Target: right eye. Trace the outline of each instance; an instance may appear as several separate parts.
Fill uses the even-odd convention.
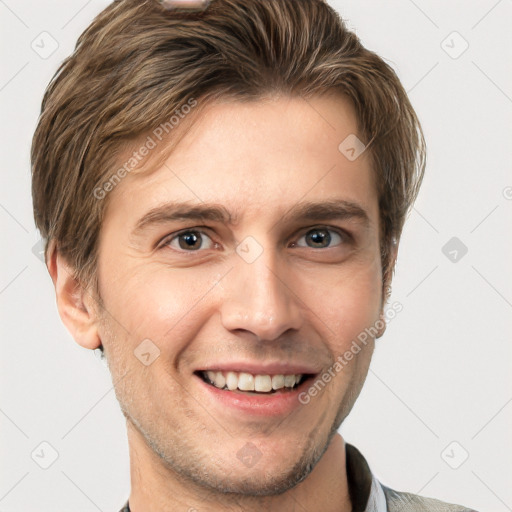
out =
[[[168,236],[162,244],[161,247],[168,247],[179,252],[196,252],[202,249],[211,249],[217,246],[205,232],[201,230],[192,229],[188,229]],[[207,247],[202,247],[205,243],[205,239],[209,242]]]

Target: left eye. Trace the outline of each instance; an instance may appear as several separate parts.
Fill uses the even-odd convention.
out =
[[[334,245],[338,245],[344,241],[341,235],[337,232],[333,230],[325,228],[315,228],[310,230],[304,235],[300,238],[296,245],[301,247],[322,248],[328,248],[331,241],[338,242]],[[299,243],[304,239],[306,244]],[[313,245],[308,245],[309,242]]]
[[[188,230],[178,234],[169,239],[165,244],[175,249],[181,249],[189,252],[196,251],[200,249],[209,249],[213,248],[214,244],[210,237],[201,231],[193,230]],[[205,238],[211,243],[207,247],[203,247]]]

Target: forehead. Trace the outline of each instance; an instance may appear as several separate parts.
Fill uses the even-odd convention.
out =
[[[125,219],[132,219],[135,214],[142,215],[150,209],[171,201],[188,202],[192,204],[210,203],[221,204],[239,221],[249,216],[260,217],[272,213],[280,215],[301,201],[314,202],[318,199],[341,198],[364,207],[370,218],[376,215],[376,192],[368,152],[364,152],[355,160],[349,159],[339,148],[346,139],[357,135],[357,121],[353,107],[343,96],[328,95],[309,98],[283,96],[253,101],[221,100],[204,107],[165,161],[151,170],[128,175],[111,193],[108,209],[125,214]]]

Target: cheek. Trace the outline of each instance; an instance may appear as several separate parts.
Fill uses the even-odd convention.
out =
[[[311,308],[318,316],[325,332],[325,339],[329,341],[330,347],[334,354],[343,353],[361,333],[375,324],[380,319],[381,289],[380,265],[374,265],[346,272],[341,271],[333,275],[329,281],[329,288],[313,295],[308,294],[308,303],[315,306]]]
[[[178,341],[183,338],[185,343],[193,334],[194,325],[201,325],[197,317],[201,313],[204,300],[219,278],[216,273],[195,268],[177,270],[146,262],[141,262],[116,275],[112,272],[111,278],[104,281],[103,290],[104,300],[112,317],[128,332],[133,344],[138,344],[141,340],[149,338],[162,349],[166,340],[171,339]]]

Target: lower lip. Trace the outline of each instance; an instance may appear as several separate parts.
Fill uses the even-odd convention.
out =
[[[222,390],[203,381],[201,377],[194,375],[206,393],[216,401],[222,405],[250,415],[267,417],[287,415],[299,407],[303,406],[299,400],[299,394],[310,385],[311,378],[306,379],[296,388],[290,391],[271,393],[273,394],[260,394],[262,395],[239,393],[227,390]]]

